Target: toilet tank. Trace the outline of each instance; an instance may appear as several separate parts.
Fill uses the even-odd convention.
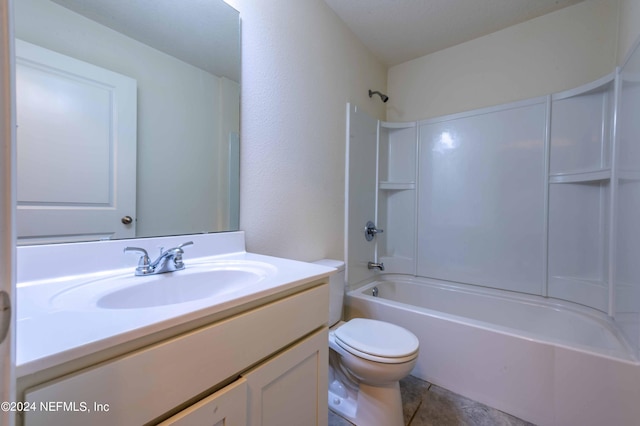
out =
[[[329,305],[329,326],[332,326],[342,319],[343,304],[345,288],[345,265],[343,261],[328,259],[323,259],[312,263],[335,268],[336,268],[337,272],[330,276],[329,287],[330,298]]]

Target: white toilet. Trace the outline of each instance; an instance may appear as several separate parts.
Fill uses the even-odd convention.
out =
[[[345,281],[344,262],[325,259],[315,263],[337,268],[338,272],[330,278],[329,385],[329,408],[358,426],[403,426],[402,404],[399,386],[399,380],[407,376],[415,365],[418,353],[419,343],[415,335],[404,328],[382,321],[358,318],[345,322],[341,321],[344,296]]]

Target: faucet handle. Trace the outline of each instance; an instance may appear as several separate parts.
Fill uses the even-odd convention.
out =
[[[186,246],[192,245],[194,244],[193,241],[189,241],[184,243],[183,243],[177,246],[177,249],[181,249]]]
[[[136,247],[125,247],[123,253],[131,252],[135,252],[143,254],[139,259],[138,263],[138,267],[136,269],[136,274],[139,275],[145,274],[149,272],[150,259],[146,250],[142,248]]]
[[[145,258],[148,264],[149,257],[147,252],[145,249],[137,247],[125,247],[123,252],[125,253],[130,252],[135,252],[142,253],[142,255],[140,259],[142,262]]]
[[[384,232],[382,229],[376,228],[375,224],[371,221],[368,221],[366,224],[364,231],[365,231],[365,237],[367,241],[372,241],[375,236],[379,233],[383,233]]]
[[[195,244],[191,241],[189,241],[184,243],[177,246],[174,250],[175,250],[174,263],[176,268],[179,269],[183,269],[184,267],[184,261],[183,263],[182,256],[183,252],[182,248],[186,246],[192,245]]]

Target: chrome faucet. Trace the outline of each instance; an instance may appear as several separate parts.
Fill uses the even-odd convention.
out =
[[[138,276],[163,273],[177,271],[186,268],[182,259],[183,252],[184,254],[183,247],[194,244],[190,241],[164,251],[161,248],[159,257],[155,260],[151,262],[147,252],[145,249],[137,247],[126,247],[123,252],[137,252],[142,254],[139,260],[138,265],[135,271],[135,275]]]
[[[378,263],[372,262],[371,261],[367,263],[368,269],[377,269],[381,271],[384,271],[385,269],[384,265],[382,262]]]

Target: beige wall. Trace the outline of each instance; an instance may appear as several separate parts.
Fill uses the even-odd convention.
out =
[[[391,121],[411,121],[539,96],[576,87],[596,79],[612,71],[616,63],[616,46],[618,35],[618,0],[587,0],[581,3],[500,31],[390,68],[387,88],[390,99],[387,108],[387,119]],[[628,9],[638,9],[638,0],[625,0]]]
[[[384,118],[384,107],[380,99],[369,99],[367,89],[386,90],[386,69],[363,46],[322,0],[236,0],[233,5],[241,12],[242,26],[241,171],[240,228],[246,232],[247,249],[255,252],[309,261],[325,257],[344,259],[344,208],[346,103],[352,101],[373,116]]]
[[[385,109],[389,120],[408,121],[502,103],[572,88],[591,81],[611,71],[617,62],[618,19],[627,19],[626,28],[637,28],[637,20],[619,16],[622,10],[635,11],[638,0],[591,0],[446,50],[393,67],[388,72],[360,43],[321,0],[286,1],[232,0],[242,17],[243,45],[241,156],[241,229],[247,231],[247,246],[251,251],[309,261],[323,257],[343,258],[344,217],[345,102],[352,101],[374,117],[384,117]],[[391,98],[387,105],[366,96],[368,88],[385,89]]]
[[[634,44],[640,35],[640,0],[620,0],[619,15],[619,37],[617,55],[617,61],[618,65],[622,65]]]

